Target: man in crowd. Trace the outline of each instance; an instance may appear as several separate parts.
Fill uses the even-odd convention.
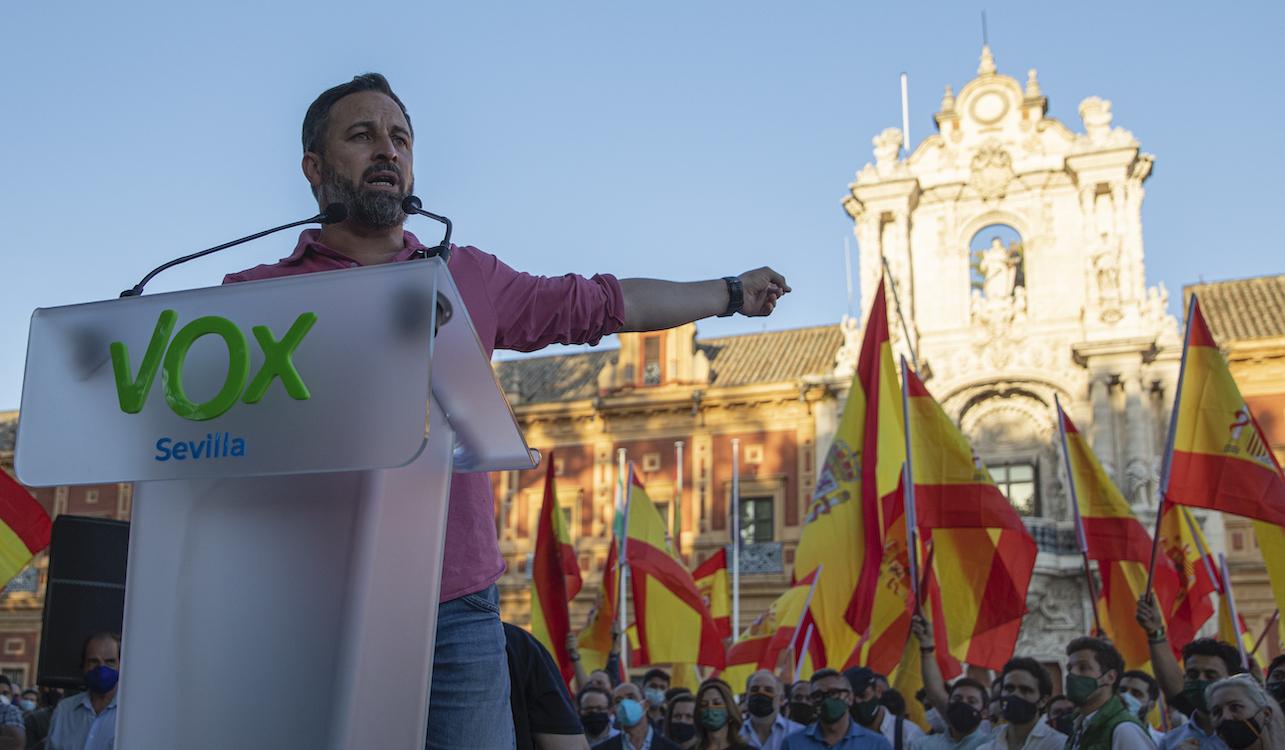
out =
[[[619,734],[611,725],[612,696],[608,691],[596,685],[590,684],[582,688],[577,695],[577,702],[581,724],[584,728],[586,737],[591,746],[605,741]]]
[[[1285,711],[1285,654],[1280,654],[1272,660],[1267,671],[1265,686],[1268,692]]]
[[[935,648],[932,630],[927,620],[920,615],[912,617],[912,631],[919,640],[921,655],[921,672],[928,701],[945,720],[947,732],[921,738],[911,747],[915,750],[973,750],[990,739],[988,729],[982,725],[983,717],[989,698],[986,686],[968,677],[957,679],[948,690],[934,654]]]
[[[414,131],[405,107],[382,75],[366,74],[323,92],[308,108],[302,127],[302,170],[321,209],[336,201],[347,206],[346,220],[303,232],[293,254],[279,262],[227,275],[227,283],[411,260],[428,250],[404,228],[403,200],[414,190]],[[620,331],[661,330],[719,314],[769,315],[789,288],[782,276],[767,268],[710,281],[681,283],[650,279],[618,280],[610,275],[541,277],[518,273],[495,257],[472,247],[454,248],[448,266],[488,356],[494,348],[534,351],[554,343],[596,343],[604,336]],[[498,616],[498,593],[495,585],[505,568],[496,537],[489,475],[481,472],[456,474],[451,481],[428,725],[428,748],[507,747],[513,744],[503,629]]]
[[[1116,693],[1119,680],[1124,671],[1122,656],[1108,641],[1091,637],[1081,637],[1070,642],[1066,649],[1067,661],[1066,695],[1077,707],[1077,714],[1068,748],[1072,750],[1150,750],[1154,747],[1148,734],[1136,716],[1128,710]]]
[[[616,687],[613,693],[614,714],[619,734],[593,746],[596,750],[678,750],[674,743],[667,739],[647,721],[649,703],[637,685],[631,682],[624,682]]]
[[[784,689],[780,680],[770,670],[760,669],[751,674],[746,681],[746,704],[748,719],[741,725],[740,734],[747,744],[760,750],[780,750],[786,736],[804,727],[780,714]]]
[[[651,668],[643,676],[643,693],[649,704],[648,718],[654,728],[658,730],[662,729],[665,716],[666,703],[665,694],[670,685],[670,676],[665,670],[658,668]]]
[[[1049,700],[1047,710],[1047,723],[1058,731],[1068,736],[1073,732],[1076,706],[1064,695],[1059,694]]]
[[[36,711],[39,706],[39,692],[33,688],[28,688],[23,690],[18,701],[18,705],[25,715]]]
[[[1182,647],[1183,665],[1181,670],[1171,649],[1154,596],[1139,599],[1136,615],[1138,622],[1147,634],[1152,664],[1158,684],[1171,705],[1190,717],[1186,723],[1167,732],[1159,746],[1161,750],[1189,750],[1184,744],[1193,739],[1201,750],[1224,750],[1226,744],[1216,735],[1205,701],[1205,688],[1214,682],[1232,675],[1245,672],[1238,649],[1234,646],[1211,638],[1196,639]]]
[[[25,746],[25,723],[23,711],[17,706],[14,697],[16,693],[14,686],[7,676],[0,675],[0,750],[22,750]]]
[[[82,664],[87,691],[68,696],[59,702],[52,715],[47,743],[48,750],[107,750],[114,746],[116,720],[116,698],[119,675],[120,635],[115,633],[96,633],[87,639],[82,650]]]
[[[1039,719],[1051,696],[1052,681],[1048,671],[1038,662],[1031,658],[1017,657],[1006,662],[1001,674],[998,716],[1004,722],[991,740],[981,746],[985,750],[1063,750],[1068,737]]]
[[[1120,681],[1119,694],[1126,705],[1140,720],[1146,726],[1153,743],[1159,746],[1164,734],[1150,725],[1148,717],[1159,699],[1159,687],[1154,677],[1142,670],[1129,670],[1124,673]]]
[[[811,682],[807,680],[799,680],[790,686],[788,696],[787,713],[790,720],[802,726],[806,726],[816,721],[817,709],[811,700]]]
[[[573,706],[560,672],[552,657],[539,641],[526,630],[506,622],[503,626],[506,638],[506,648],[511,686],[511,714],[514,724],[517,750],[589,750],[583,728],[578,718],[578,712]]]
[[[696,700],[690,690],[684,689],[680,693],[672,694],[673,688],[667,704],[667,717],[663,734],[682,750],[690,750],[696,747],[699,738],[695,722]]]
[[[918,726],[891,712],[882,703],[882,697],[887,694],[886,679],[880,680],[881,676],[865,666],[845,670],[845,675],[852,687],[854,695],[852,707],[852,716],[862,727],[881,734],[895,750],[908,750],[913,742],[924,736],[924,732]]]
[[[882,735],[859,726],[850,716],[853,699],[852,687],[844,675],[832,669],[820,669],[811,676],[811,699],[817,707],[818,718],[816,722],[788,736],[783,746],[784,750],[814,750],[822,748],[838,750],[891,750],[889,743]]]

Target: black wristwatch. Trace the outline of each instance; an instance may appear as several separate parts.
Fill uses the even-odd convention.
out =
[[[729,298],[726,310],[717,317],[727,317],[741,311],[743,304],[743,286],[741,280],[737,277],[733,276],[723,277],[723,280],[727,285]]]

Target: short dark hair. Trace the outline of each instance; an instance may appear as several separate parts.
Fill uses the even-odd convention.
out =
[[[644,685],[651,679],[658,677],[664,680],[667,684],[671,681],[670,676],[664,669],[658,668],[651,668],[643,675],[642,684]]]
[[[576,706],[578,710],[581,706],[583,697],[589,694],[597,693],[603,695],[607,700],[609,706],[611,705],[612,697],[610,693],[603,689],[595,685],[586,685],[577,692],[576,699]]]
[[[823,668],[813,673],[810,679],[810,683],[814,684],[821,680],[832,677],[841,677],[851,690],[852,686],[847,677],[835,669],[827,668]]]
[[[1285,652],[1276,657],[1270,662],[1265,674],[1265,678],[1271,674],[1277,667],[1285,666]]]
[[[119,658],[121,642],[121,634],[110,631],[100,631],[90,634],[84,641],[82,645],[81,658],[82,665],[87,656],[88,646],[95,641],[104,640],[111,640],[115,642]]]
[[[887,710],[895,716],[899,717],[906,716],[907,708],[906,700],[896,688],[889,687],[883,694],[879,701]]]
[[[12,681],[6,675],[0,674],[0,685],[12,686]]]
[[[1040,697],[1045,697],[1050,695],[1053,689],[1052,680],[1047,669],[1040,662],[1028,657],[1016,657],[1009,660],[1003,667],[1000,677],[1002,691],[1002,681],[1011,671],[1025,671],[1037,680]]]
[[[672,718],[678,704],[688,702],[695,704],[696,700],[694,696],[689,689],[683,688],[676,688],[679,690],[684,691],[673,696],[668,700],[665,712],[663,730],[667,737],[672,722]]]
[[[990,701],[990,694],[987,688],[978,680],[968,677],[961,677],[950,685],[948,691],[948,696],[954,694],[958,689],[965,688],[972,688],[978,691],[982,697],[984,703]]]
[[[805,684],[810,686],[811,682],[808,680],[799,680],[789,685],[787,692],[787,697],[793,697],[795,690],[799,685],[803,685]]]
[[[1224,662],[1229,676],[1246,672],[1241,659],[1239,650],[1235,646],[1214,638],[1202,638],[1191,641],[1183,647],[1182,654],[1184,662],[1192,656],[1212,656],[1220,658]]]
[[[1159,689],[1157,681],[1152,675],[1140,670],[1130,670],[1123,673],[1120,679],[1129,678],[1141,680],[1147,684],[1148,694],[1151,701],[1157,701],[1159,694]]]
[[[413,137],[414,133],[413,127],[405,106],[392,89],[386,78],[378,73],[366,73],[354,77],[352,81],[332,87],[321,93],[308,108],[302,127],[302,144],[304,152],[324,153],[324,143],[328,125],[329,114],[333,105],[346,96],[365,91],[374,91],[388,96],[399,106]]]
[[[1124,665],[1122,657],[1116,648],[1106,640],[1089,636],[1084,636],[1072,640],[1066,647],[1066,655],[1070,656],[1079,651],[1088,650],[1094,652],[1094,658],[1103,676],[1109,671],[1115,670],[1116,676],[1113,687],[1117,686],[1124,670]]]

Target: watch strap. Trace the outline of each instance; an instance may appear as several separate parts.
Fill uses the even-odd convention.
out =
[[[743,286],[741,281],[738,277],[732,276],[728,276],[721,279],[726,283],[728,292],[728,305],[725,311],[717,317],[729,317],[742,310],[744,300],[743,295]]]

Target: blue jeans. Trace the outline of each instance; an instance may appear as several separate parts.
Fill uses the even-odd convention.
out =
[[[499,615],[498,590],[494,584],[485,590],[441,603],[439,608],[430,700],[426,749],[431,750],[474,748],[481,750],[514,750],[515,740],[510,704],[510,684],[504,634]]]

